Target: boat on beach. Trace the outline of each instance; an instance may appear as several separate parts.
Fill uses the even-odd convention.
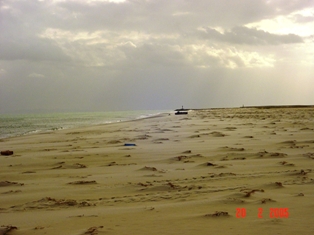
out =
[[[187,115],[188,113],[188,109],[184,109],[182,105],[182,108],[180,109],[176,109],[175,112],[176,110],[175,115]]]

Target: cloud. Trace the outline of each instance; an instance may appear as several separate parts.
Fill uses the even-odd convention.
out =
[[[44,61],[42,60],[49,61],[68,61],[69,59],[62,51],[59,47],[48,41],[42,40],[35,38],[27,38],[27,43],[19,43],[19,41],[23,41],[23,39],[20,39],[12,41],[6,41],[2,40],[0,43],[0,60],[25,60]]]
[[[28,75],[28,77],[33,78],[45,78],[46,76],[42,74],[36,73],[32,73]]]
[[[209,28],[202,28],[196,33],[191,33],[184,35],[176,34],[150,34],[128,31],[118,34],[113,31],[105,30],[101,30],[93,32],[81,31],[75,32],[65,31],[58,29],[47,29],[40,35],[42,38],[51,40],[61,48],[63,52],[74,60],[82,63],[86,66],[100,66],[115,69],[122,68],[141,68],[149,66],[181,66],[204,67],[225,67],[229,68],[244,67],[272,67],[274,60],[273,55],[259,53],[255,51],[253,52],[246,49],[236,48],[232,45],[242,44],[255,45],[272,45],[303,42],[301,38],[295,35],[275,35],[260,30],[243,27],[238,27],[222,33],[215,29]],[[229,43],[230,45],[221,45],[222,42]]]
[[[185,52],[186,56],[194,66],[201,68],[226,68],[230,69],[239,68],[250,68],[273,67],[275,60],[273,54],[262,54],[255,51],[242,50],[242,49],[232,46],[225,45],[224,47],[220,46],[210,45],[204,44],[202,45],[190,45],[185,48]]]
[[[292,15],[291,18],[294,22],[302,24],[313,24],[314,20],[314,7],[312,8],[308,8],[301,11],[299,11]]]
[[[309,103],[314,97],[307,89],[314,86],[312,80],[314,55],[313,46],[314,25],[313,24],[314,10],[312,2],[307,0],[290,1],[282,0],[203,0],[187,1],[165,0],[127,0],[123,1],[105,0],[43,0],[39,1],[19,0],[2,0],[0,8],[0,76],[7,79],[1,79],[0,92],[1,107],[14,108],[32,108],[45,107],[82,110],[139,109],[169,107],[185,105],[196,106],[223,106],[248,104],[242,100],[250,100],[252,104],[277,102],[294,98],[289,95],[306,93]],[[297,79],[303,79],[307,84],[300,82],[298,89],[293,85]],[[304,102],[305,98],[298,98],[297,102]],[[275,92],[285,84],[281,92]],[[50,79],[38,79],[45,77]]]
[[[314,23],[313,19],[314,15],[314,7],[312,6],[310,7],[306,7],[300,10],[295,11],[285,15],[279,14],[269,18],[247,24],[245,26],[249,28],[255,28],[266,31],[273,34],[284,35],[297,35],[304,38],[314,34]]]
[[[64,61],[68,60],[67,56],[63,54],[59,47],[51,41],[40,38],[37,34],[41,31],[45,24],[49,22],[49,14],[45,14],[47,10],[42,2],[36,1],[12,1],[4,0],[0,9],[1,20],[0,27],[1,34],[0,35],[0,60],[35,60],[40,61],[44,60],[49,61]]]
[[[237,44],[261,45],[275,45],[282,44],[297,43],[301,43],[304,41],[301,37],[294,34],[282,35],[275,34],[269,33],[265,31],[254,28],[251,28],[239,26],[226,31],[222,33],[212,28],[205,28],[203,27],[199,29],[199,32],[202,37],[208,40],[213,40],[220,41]]]

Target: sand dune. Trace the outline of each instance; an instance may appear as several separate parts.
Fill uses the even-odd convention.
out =
[[[0,141],[0,150],[14,150],[14,155],[0,157],[0,234],[120,234],[301,234],[311,234],[314,230],[313,216],[314,208],[314,107],[251,107],[226,109],[194,110],[186,116],[164,115],[154,118],[67,130],[61,130],[48,134],[37,134],[7,139]]]

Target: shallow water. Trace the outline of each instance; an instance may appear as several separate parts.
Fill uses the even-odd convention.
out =
[[[17,136],[30,134],[40,132],[47,132],[56,130],[87,126],[94,125],[138,119],[156,115],[161,113],[170,112],[165,110],[142,110],[140,111],[130,111],[108,112],[83,112],[67,113],[35,114],[28,114],[0,115],[0,139]]]

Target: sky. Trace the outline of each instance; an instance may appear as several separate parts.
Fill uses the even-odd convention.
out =
[[[68,111],[170,110],[182,107],[197,108],[236,107],[258,105],[314,105],[314,0],[132,0],[0,0],[0,113],[47,112]]]

